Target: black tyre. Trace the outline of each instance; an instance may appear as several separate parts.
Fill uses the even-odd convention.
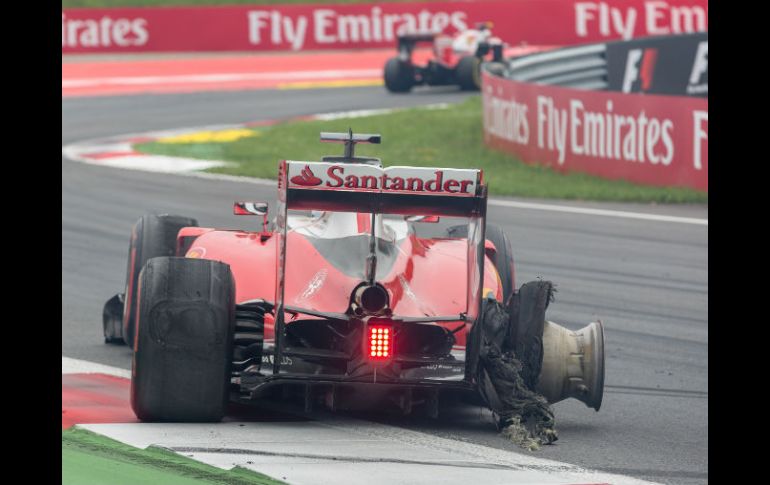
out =
[[[466,56],[461,58],[456,67],[456,79],[458,84],[462,90],[479,90],[481,86],[481,76],[480,71],[481,59],[475,56]]]
[[[224,416],[228,400],[235,319],[235,283],[229,266],[217,261],[176,257],[158,257],[150,260],[141,272],[138,290],[137,340],[134,354],[131,390],[131,405],[138,418],[147,421],[216,422]]]
[[[134,348],[136,305],[136,287],[140,272],[147,261],[153,258],[163,256],[174,256],[176,249],[176,237],[180,229],[191,226],[198,226],[197,220],[182,216],[163,214],[164,215],[148,214],[141,217],[133,226],[129,246],[123,313],[123,339],[129,347]]]
[[[384,72],[384,82],[388,91],[395,93],[405,93],[411,90],[415,83],[415,73],[414,66],[395,57],[388,60],[385,65]]]
[[[496,252],[492,259],[501,281],[503,289],[503,302],[504,306],[508,307],[515,289],[515,281],[514,264],[512,248],[510,241],[506,233],[499,226],[492,224],[486,224],[485,238],[495,244]],[[457,238],[462,238],[467,237],[467,226],[463,225],[449,227],[447,232],[450,237]]]

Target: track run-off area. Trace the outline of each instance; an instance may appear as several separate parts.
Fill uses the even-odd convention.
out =
[[[490,200],[489,220],[509,233],[514,251],[517,284],[541,277],[557,283],[556,301],[550,306],[547,318],[574,329],[600,317],[606,328],[606,390],[601,412],[594,412],[573,399],[554,405],[559,441],[536,452],[523,451],[497,434],[491,413],[469,405],[445,409],[438,419],[372,414],[277,412],[266,404],[215,425],[160,429],[154,425],[134,423],[127,400],[131,358],[128,348],[103,345],[101,321],[102,304],[124,286],[127,241],[132,224],[143,213],[155,211],[193,216],[204,226],[240,227],[244,221],[231,215],[232,200],[276,200],[275,186],[223,177],[193,177],[79,164],[62,156],[62,311],[63,400],[66,392],[75,397],[66,425],[88,423],[89,428],[137,446],[162,443],[184,454],[225,467],[236,454],[243,465],[292,483],[308,483],[305,477],[324,469],[323,480],[349,476],[352,481],[378,469],[391,484],[396,470],[413,483],[506,483],[518,472],[536,473],[521,483],[634,483],[638,480],[666,483],[707,483],[708,473],[708,212],[706,206],[675,206],[510,199]],[[167,90],[148,84],[117,90],[107,79],[189,74],[105,72],[95,75],[63,69],[62,146],[88,140],[185,127],[243,123],[331,112],[457,102],[469,95],[452,89],[419,89],[407,96],[391,95],[375,84],[382,66],[379,60],[367,64],[327,67],[371,70],[365,76],[334,80],[348,87],[328,89],[330,79],[289,80],[328,83],[292,86],[300,89],[286,90],[280,85],[233,85],[232,89],[209,91],[206,82]],[[73,82],[65,89],[65,81],[96,79],[85,93]],[[408,457],[395,453],[397,447],[412,446]],[[347,458],[339,461],[317,455],[327,452]],[[94,408],[109,413],[95,419]],[[81,59],[63,66],[87,65]]]

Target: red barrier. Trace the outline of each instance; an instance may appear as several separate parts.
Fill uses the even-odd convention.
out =
[[[249,6],[68,9],[62,11],[62,53],[73,53],[167,51],[237,51],[298,50],[393,47],[399,30],[445,30],[449,34],[483,21],[493,21],[495,34],[510,44],[564,45],[643,36],[707,30],[708,0],[615,0],[593,1],[557,0],[481,0],[476,2],[464,1],[314,5],[257,5]]]
[[[514,155],[528,163],[541,163],[559,171],[578,171],[610,179],[620,179],[657,186],[680,186],[708,191],[708,99],[699,98],[646,95],[591,91],[522,83],[496,77],[484,72],[483,79],[484,134],[486,143]]]

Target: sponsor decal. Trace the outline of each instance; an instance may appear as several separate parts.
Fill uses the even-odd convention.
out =
[[[483,105],[483,120],[486,143],[510,153],[527,162],[544,164],[560,171],[581,171],[604,177],[662,186],[679,185],[707,191],[708,181],[708,100],[701,98],[627,94],[606,92],[596,92],[522,83],[494,77],[484,72]]]
[[[695,169],[701,171],[708,162],[708,111],[698,110],[694,110],[693,113],[693,164]]]
[[[201,247],[197,246],[199,247],[193,247],[189,249],[185,255],[187,258],[199,259],[204,257],[206,253],[206,249],[205,247]]]
[[[272,365],[274,361],[274,355],[262,355],[262,364],[268,364]],[[293,361],[290,357],[282,356],[281,362],[281,366],[293,366]]]
[[[448,28],[453,30],[462,31],[468,28],[467,13],[461,10],[445,11],[433,11],[427,7],[415,12],[392,12],[384,13],[382,7],[374,6],[369,9],[349,14],[341,12],[337,5],[312,9],[308,14],[293,15],[276,9],[264,10],[251,10],[247,12],[249,43],[256,46],[265,44],[280,45],[288,44],[291,50],[299,50],[305,47],[309,38],[317,45],[331,45],[349,43],[371,43],[394,42],[399,34],[406,32],[441,32]]]
[[[142,17],[127,18],[123,17],[112,17],[108,15],[103,15],[97,18],[73,19],[68,18],[66,13],[62,13],[62,48],[91,48],[96,49],[130,47],[140,47],[146,45],[149,39],[149,33],[147,27],[147,20]]]
[[[305,186],[316,186],[321,184],[322,180],[314,175],[309,165],[305,165],[300,174],[291,178],[291,183],[296,185]]]
[[[708,33],[688,34],[655,37],[621,42],[610,42],[606,44],[607,78],[608,90],[629,93],[664,94],[679,96],[691,96],[708,97]]]
[[[700,32],[707,31],[708,11],[706,2],[700,5],[694,2],[678,2],[659,0],[649,0],[641,2],[574,2],[575,34],[580,38],[621,38],[627,40],[637,36],[648,36]]]
[[[369,165],[357,164],[308,163],[303,162],[287,162],[290,188],[308,188],[364,191],[390,193],[421,194],[437,194],[459,196],[474,196],[479,170],[411,167],[389,167],[385,169]]]
[[[453,373],[459,373],[460,371],[464,372],[464,363],[460,363],[456,365],[432,364],[421,367],[426,370],[443,371],[449,371]]]
[[[622,92],[626,93],[639,91],[646,92],[651,89],[655,66],[658,54],[658,49],[654,48],[648,48],[646,49],[635,49],[629,50],[627,58],[622,88]],[[638,86],[634,85],[641,84]]]
[[[299,296],[295,298],[295,302],[299,303],[304,301],[312,297],[323,285],[325,281],[328,274],[328,270],[324,268],[318,271],[313,277],[310,281],[305,289]]]
[[[688,84],[686,89],[687,94],[694,95],[708,94],[708,40],[699,43],[693,61]]]
[[[534,125],[536,133],[534,140],[538,148],[557,153],[557,162],[562,166],[569,156],[580,155],[631,161],[670,164],[674,154],[672,138],[673,123],[671,119],[654,117],[647,114],[643,108],[635,112],[615,113],[613,100],[607,100],[603,111],[587,109],[582,100],[576,97],[563,104],[557,103],[551,96],[539,95],[535,98],[534,110],[530,110],[528,105],[498,98],[492,94],[492,87],[487,85],[484,115],[488,133],[496,135],[521,145],[529,145],[530,122],[525,113],[534,111],[535,116]]]
[[[419,301],[405,278],[402,274],[397,275],[405,294],[415,303],[419,303]]]
[[[706,31],[708,20],[708,0],[615,0],[593,1],[558,0],[521,1],[501,0],[478,0],[474,1],[389,2],[373,4],[333,4],[252,6],[108,8],[64,9],[62,19],[62,52],[123,51],[160,51],[331,50],[353,48],[394,48],[398,34],[408,32],[439,32],[451,36],[466,30],[481,22],[494,21],[493,34],[511,45],[567,45],[596,41]]]

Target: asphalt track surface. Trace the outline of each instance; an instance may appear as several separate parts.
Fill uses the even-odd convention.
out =
[[[489,221],[504,227],[513,242],[518,284],[540,277],[558,284],[556,300],[549,309],[548,318],[574,329],[600,317],[606,328],[606,389],[601,411],[597,413],[572,399],[555,405],[559,444],[543,448],[536,456],[665,483],[706,483],[708,470],[708,226],[495,207],[489,207]],[[241,227],[244,221],[228,214],[233,200],[275,200],[275,189],[259,185],[120,170],[62,161],[62,355],[130,369],[130,352],[124,347],[104,346],[101,334],[102,303],[124,286],[128,236],[132,224],[142,213],[156,211],[195,216],[203,226]],[[62,144],[98,137],[208,124],[233,123],[323,112],[457,101],[466,95],[452,91],[419,91],[407,96],[392,96],[379,87],[285,91],[256,91],[63,99],[62,104]],[[403,418],[371,413],[367,419],[520,453],[526,453],[497,435],[489,414],[467,406],[448,410],[439,420],[416,417]],[[707,207],[577,203],[573,204],[707,219]]]

